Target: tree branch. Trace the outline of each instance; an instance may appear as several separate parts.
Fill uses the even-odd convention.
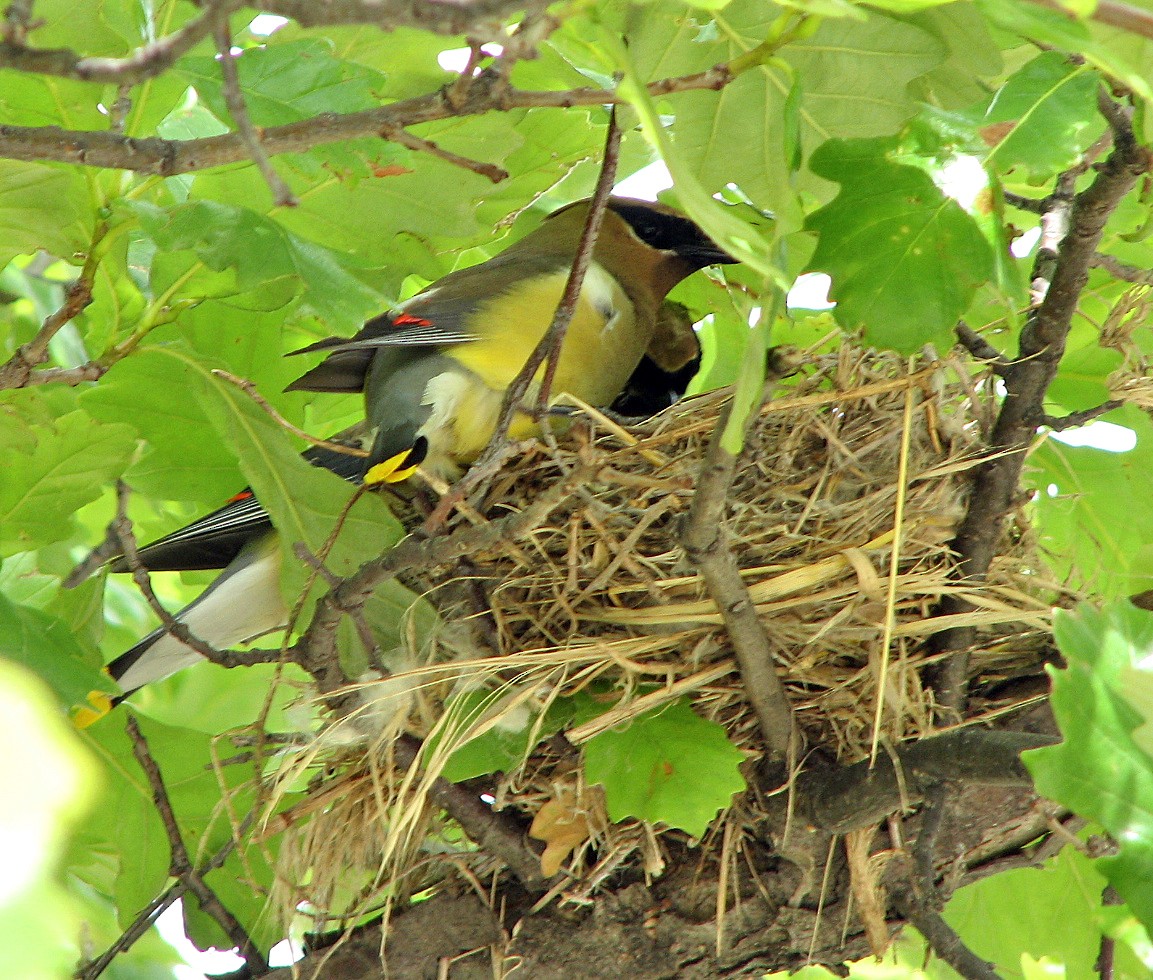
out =
[[[1044,418],[1044,396],[1058,368],[1079,297],[1088,279],[1089,268],[1109,216],[1150,165],[1150,152],[1136,142],[1127,114],[1102,92],[1099,102],[1112,131],[1113,150],[1099,166],[1093,182],[1073,199],[1068,232],[1059,246],[1051,280],[1043,298],[1021,334],[1018,357],[1004,368],[1006,393],[990,438],[989,459],[976,468],[968,509],[951,547],[959,558],[955,578],[970,584],[984,581],[1019,486],[1026,452]],[[945,629],[934,636],[929,647],[934,653],[950,652],[933,679],[940,706],[953,717],[962,710],[967,696],[968,652],[975,641],[974,628]],[[946,596],[937,612],[943,616],[969,611],[969,604],[959,596]]]
[[[503,861],[526,889],[538,893],[544,890],[546,885],[539,856],[528,843],[526,831],[512,814],[497,811],[464,785],[453,783],[441,776],[433,781],[429,798],[452,817],[479,848]],[[423,746],[416,736],[404,734],[393,745],[394,757],[405,770],[417,763]]]
[[[0,68],[10,68],[21,72],[72,78],[84,81],[121,84],[140,82],[164,72],[179,58],[212,33],[214,21],[217,16],[225,16],[245,6],[245,0],[217,0],[212,4],[205,3],[203,13],[171,34],[136,50],[133,54],[123,58],[85,57],[69,49],[37,49],[26,47],[23,42],[27,32],[27,17],[23,29],[13,30],[11,12],[8,17],[4,40],[0,45]],[[31,2],[22,5],[31,8]]]
[[[1088,409],[1073,412],[1061,417],[1057,417],[1045,414],[1040,423],[1054,431],[1062,431],[1083,426],[1124,405],[1124,399],[1112,399],[1101,404]]]
[[[1112,255],[1101,253],[1095,253],[1090,263],[1092,267],[1101,268],[1117,279],[1139,285],[1153,285],[1153,270],[1145,269],[1121,262]]]
[[[612,91],[591,87],[557,91],[500,90],[495,77],[484,74],[475,79],[462,100],[450,100],[447,90],[403,100],[381,107],[348,114],[325,113],[306,120],[261,129],[261,144],[268,155],[306,151],[317,146],[381,134],[386,131],[449,118],[522,108],[560,108],[612,104],[627,100]],[[30,127],[0,125],[0,158],[40,162],[56,162],[166,176],[208,169],[249,160],[249,150],[238,133],[181,141],[151,137],[138,139],[111,132],[66,130],[56,126]],[[734,77],[724,64],[700,73],[655,81],[647,87],[652,96],[692,90],[720,90]]]
[[[1020,752],[1053,744],[1056,738],[1041,734],[962,728],[895,748],[893,756],[880,755],[873,766],[867,760],[833,770],[810,768],[797,781],[797,809],[810,824],[836,834],[872,825],[907,804],[919,802],[933,785],[950,782],[971,785],[1032,786],[1031,776],[1020,761]]]
[[[260,135],[253,124],[240,86],[236,58],[232,51],[232,35],[227,11],[215,12],[213,20],[213,34],[217,47],[225,102],[249,155],[264,178],[272,193],[274,206],[295,207],[298,202],[287,185],[273,167],[261,143]]]
[[[731,399],[720,414],[710,439],[687,517],[679,537],[687,557],[699,569],[709,594],[719,609],[739,667],[748,698],[757,716],[770,759],[777,761],[789,759],[796,747],[796,731],[791,704],[775,667],[772,649],[735,557],[725,538],[724,521],[729,491],[736,472],[737,457],[728,451],[721,442],[732,408]],[[769,373],[761,400],[748,414],[744,432],[759,415],[759,406],[766,399],[776,372]]]
[[[105,225],[101,224],[95,229],[89,251],[79,276],[67,290],[64,302],[60,308],[45,318],[40,329],[32,340],[18,349],[7,362],[0,366],[0,390],[23,387],[38,380],[43,381],[34,369],[47,361],[50,342],[59,331],[91,304],[93,287],[98,261],[98,246],[107,230]]]
[[[252,974],[257,975],[267,969],[267,963],[239,921],[229,912],[192,862],[182,837],[163,777],[134,716],[129,714],[125,725],[133,745],[133,753],[146,776],[152,793],[153,803],[165,829],[170,848],[170,862],[169,873],[174,877],[185,882],[187,890],[196,896],[202,910],[216,921],[235,946]]]
[[[293,20],[305,27],[332,25],[374,25],[387,30],[403,27],[412,27],[444,35],[469,35],[487,41],[502,41],[506,36],[502,22],[522,10],[526,15],[544,10],[549,5],[543,0],[408,0],[324,0],[323,4],[312,0],[254,0],[251,7]]]

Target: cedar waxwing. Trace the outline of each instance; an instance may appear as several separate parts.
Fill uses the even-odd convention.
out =
[[[555,211],[539,228],[487,262],[449,274],[404,304],[398,313],[374,318],[352,339],[330,339],[293,353],[328,351],[330,356],[286,389],[337,392],[364,391],[372,448],[368,461],[316,447],[304,453],[309,460],[356,482],[400,482],[422,465],[440,477],[452,477],[479,455],[493,435],[505,391],[549,327],[567,280],[589,209],[586,200]],[[686,312],[664,301],[669,290],[691,273],[711,264],[733,262],[690,219],[660,204],[613,198],[606,209],[593,257],[559,357],[552,392],[572,394],[597,407],[608,407],[626,386],[644,355],[657,367],[656,380],[635,382],[643,393],[654,384],[662,393],[642,400],[643,405],[668,403],[669,376],[683,370],[700,353]],[[141,565],[150,571],[225,567],[221,575],[177,617],[201,640],[223,649],[283,627],[288,616],[279,589],[280,548],[267,514],[248,490],[214,513],[140,550]],[[107,667],[125,695],[201,660],[200,655],[160,627]],[[108,698],[91,697],[98,711],[80,710],[78,722],[87,725],[109,708]],[[511,435],[522,439],[535,429],[527,413],[513,422]],[[130,570],[122,557],[111,565],[113,572]],[[535,401],[536,385],[525,395],[527,405]]]
[[[504,394],[549,327],[563,291],[588,214],[588,200],[555,211],[538,228],[486,263],[451,273],[402,305],[398,313],[375,318],[351,339],[331,338],[293,353],[329,351],[329,357],[287,389],[336,392],[365,391],[367,423],[375,433],[366,482],[403,481],[418,465],[441,477],[453,478],[485,448],[494,432]],[[578,303],[561,348],[551,394],[569,393],[596,407],[608,407],[622,391],[647,350],[678,346],[659,333],[664,296],[684,278],[707,265],[733,262],[689,219],[664,205],[614,197],[608,202]],[[524,439],[536,427],[527,411],[513,420],[510,436]],[[668,329],[680,335],[684,325],[678,317],[667,317]],[[668,371],[683,367],[698,351],[693,337],[691,351]],[[535,403],[539,376],[524,398],[527,405]]]

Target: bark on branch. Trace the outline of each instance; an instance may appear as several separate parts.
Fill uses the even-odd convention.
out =
[[[1067,233],[1059,245],[1049,285],[1042,300],[1021,334],[1018,357],[1000,367],[1006,393],[990,438],[989,459],[976,469],[968,510],[952,545],[958,557],[957,578],[972,583],[983,581],[995,554],[1005,520],[1015,504],[1026,453],[1040,425],[1045,422],[1044,397],[1060,363],[1074,314],[1108,217],[1151,165],[1150,151],[1135,140],[1128,113],[1102,93],[1099,104],[1112,132],[1113,150],[1099,166],[1092,184],[1073,198]],[[932,644],[934,651],[950,653],[936,679],[938,702],[950,713],[962,710],[966,695],[969,649],[976,638],[973,628],[952,628],[935,635]],[[966,612],[970,606],[963,598],[945,597],[938,612],[944,615]]]

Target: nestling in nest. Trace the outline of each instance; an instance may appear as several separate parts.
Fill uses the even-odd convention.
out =
[[[362,690],[366,708],[390,717],[378,741],[339,749],[322,737],[289,767],[296,776],[323,760],[328,776],[314,781],[308,804],[295,806],[282,850],[290,881],[312,880],[310,895],[283,896],[289,910],[305,899],[323,915],[346,919],[441,880],[450,866],[482,863],[449,831],[443,854],[429,854],[425,833],[440,809],[427,795],[453,749],[493,728],[526,729],[532,751],[509,766],[494,792],[497,804],[534,817],[549,842],[546,875],[566,861],[569,897],[590,894],[607,869],[631,863],[659,871],[664,830],[629,820],[612,824],[596,790],[585,785],[577,747],[598,733],[670,702],[689,697],[698,715],[723,723],[730,740],[753,758],[761,751],[759,732],[715,605],[678,544],[679,523],[689,506],[705,447],[728,393],[721,391],[684,401],[628,433],[597,417],[553,447],[540,446],[499,475],[481,506],[454,518],[458,527],[522,512],[534,516],[528,532],[408,583],[432,597],[448,624],[419,654],[427,666]],[[990,408],[988,391],[967,362],[924,356],[909,360],[848,345],[818,358],[778,388],[751,433],[730,495],[726,533],[762,622],[807,744],[851,762],[869,754],[878,717],[880,739],[898,742],[932,732],[932,699],[923,679],[925,638],[943,625],[927,617],[950,584],[948,543],[963,512],[975,445]],[[1058,587],[1046,582],[1023,520],[1012,521],[988,583],[965,593],[976,609],[953,624],[977,624],[983,642],[971,660],[978,683],[1036,670]],[[555,736],[544,720],[547,706],[579,693],[613,709]],[[402,730],[434,744],[423,770],[392,768],[390,750]]]

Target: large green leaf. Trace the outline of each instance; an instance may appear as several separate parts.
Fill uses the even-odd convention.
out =
[[[91,238],[90,219],[86,213],[90,207],[89,188],[82,175],[75,169],[62,169],[42,164],[0,160],[0,265],[6,264],[13,256],[42,249],[56,256],[69,256],[86,248]]]
[[[1075,447],[1049,439],[1030,456],[1030,481],[1037,487],[1036,512],[1041,546],[1058,573],[1095,595],[1108,598],[1134,594],[1153,587],[1153,502],[1148,491],[1148,475],[1153,464],[1153,427],[1143,412],[1128,407],[1112,414],[1110,418],[1135,430],[1138,438],[1135,448],[1123,453],[1090,447]]]
[[[972,117],[975,123],[983,127],[991,146],[985,157],[986,163],[1000,172],[1007,172],[1017,167],[1023,168],[1032,180],[1039,181],[1073,166],[1103,130],[1104,122],[1097,110],[1096,94],[1101,83],[1099,75],[1083,65],[1076,65],[1059,52],[1045,52],[1010,77]]]
[[[816,174],[841,184],[837,198],[810,216],[806,226],[820,235],[811,269],[829,273],[833,280],[830,297],[837,302],[836,318],[849,329],[863,325],[871,342],[903,351],[919,350],[925,342],[945,340],[981,284],[994,275],[993,251],[975,220],[934,182],[927,169],[897,162],[899,142],[891,139],[832,140],[816,151],[810,163]]]
[[[68,537],[73,530],[72,516],[75,510],[98,497],[105,486],[116,479],[125,470],[135,446],[135,434],[129,425],[111,422],[97,426],[86,412],[77,410],[61,416],[50,426],[35,426],[28,430],[34,441],[30,447],[10,453],[0,473],[0,525],[5,529],[0,542],[0,556],[39,547]]]
[[[252,121],[257,126],[272,126],[298,121],[322,112],[352,112],[375,107],[373,90],[382,80],[378,74],[334,58],[330,52],[331,45],[312,37],[289,43],[265,45],[244,50],[236,60],[237,74]],[[182,58],[177,71],[221,120],[232,120],[223,93],[223,81],[218,60],[210,58]]]
[[[288,231],[278,223],[247,208],[206,201],[195,201],[167,210],[139,202],[133,205],[145,230],[162,251],[192,250],[208,268],[218,272],[227,270],[234,274],[237,290],[244,292],[278,279],[290,279],[304,290],[304,300],[312,309],[339,322],[356,323],[379,311],[382,304],[380,295],[349,270],[356,262],[347,255],[340,255]]]
[[[115,692],[116,688],[98,668],[98,657],[94,649],[80,643],[68,629],[68,624],[39,610],[19,605],[0,594],[0,656],[26,667],[50,685],[62,704],[69,707],[88,705],[88,693],[94,691]]]
[[[1136,743],[1133,732],[1153,719],[1153,708],[1148,681],[1153,672],[1153,614],[1121,601],[1099,610],[1084,604],[1075,612],[1057,611],[1053,630],[1067,667],[1051,670],[1053,710],[1064,739],[1059,745],[1026,753],[1023,758],[1034,778],[1038,791],[1105,827],[1118,846],[1116,855],[1099,859],[1098,867],[1146,927],[1153,930],[1153,759]],[[1133,685],[1134,677],[1142,677],[1146,684]]]
[[[608,813],[615,822],[630,816],[684,830],[695,837],[701,837],[718,811],[728,806],[733,795],[746,787],[739,769],[745,755],[728,740],[722,725],[700,718],[686,701],[680,701],[636,719],[621,729],[614,729],[593,737],[584,746],[586,776],[589,782],[603,784]]]

